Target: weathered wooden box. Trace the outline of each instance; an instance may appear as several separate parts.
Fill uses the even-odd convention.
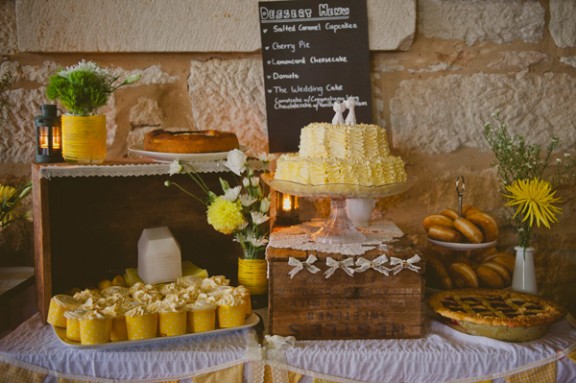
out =
[[[424,263],[406,238],[392,243],[384,250],[377,248],[358,256],[347,256],[342,254],[269,247],[267,253],[269,276],[269,332],[276,335],[293,336],[298,339],[369,339],[418,338],[424,335],[425,312],[424,307]],[[326,277],[335,261],[341,262],[351,257],[353,274],[348,276],[341,263],[333,270],[333,275]],[[311,256],[318,258],[314,263],[310,261],[297,272],[293,271],[302,262],[309,260]],[[362,273],[359,268],[368,262],[369,267]],[[312,265],[319,269],[315,274],[309,271]]]

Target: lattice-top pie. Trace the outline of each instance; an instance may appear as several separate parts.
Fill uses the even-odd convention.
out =
[[[564,309],[556,303],[538,296],[505,290],[473,289],[464,289],[440,292],[429,298],[428,302],[433,311],[445,319],[448,324],[457,329],[475,335],[481,335],[503,340],[520,341],[534,339],[543,335],[549,325],[562,318],[565,314]]]

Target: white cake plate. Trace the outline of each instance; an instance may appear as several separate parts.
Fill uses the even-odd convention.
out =
[[[312,239],[317,242],[327,244],[334,244],[357,243],[364,242],[366,238],[354,225],[348,217],[346,213],[346,199],[351,198],[381,198],[402,193],[412,187],[416,181],[416,177],[409,177],[407,182],[382,185],[368,186],[349,184],[308,185],[282,180],[275,180],[271,174],[263,174],[261,179],[272,188],[280,192],[300,197],[315,198],[331,198],[331,209],[330,216],[324,223],[322,227],[311,235]]]

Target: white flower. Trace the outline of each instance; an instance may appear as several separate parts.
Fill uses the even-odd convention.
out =
[[[246,240],[255,247],[259,247],[264,246],[268,243],[268,239],[266,238],[257,238],[251,235],[247,237]]]
[[[170,176],[177,174],[181,172],[183,168],[181,164],[180,164],[178,160],[174,160],[171,164],[170,162],[169,172]]]
[[[257,225],[267,222],[269,220],[269,216],[265,214],[263,214],[259,212],[252,211],[250,212],[253,223]]]
[[[239,197],[239,199],[244,207],[248,207],[250,206],[257,201],[257,199],[247,194],[241,194]]]
[[[250,178],[250,182],[253,187],[255,187],[259,185],[260,178],[257,176],[255,176]]]
[[[234,202],[238,197],[241,190],[241,186],[235,186],[237,187],[227,189],[222,197],[224,199],[228,201]]]
[[[269,198],[266,197],[262,199],[260,203],[260,212],[264,213],[268,213],[270,208],[270,202]]]
[[[239,176],[245,171],[246,167],[246,162],[247,158],[246,154],[242,151],[237,149],[235,149],[228,152],[227,159],[224,164],[227,167],[234,173]]]
[[[246,177],[245,176],[242,180],[243,186],[245,187],[249,187],[250,185],[250,179]]]

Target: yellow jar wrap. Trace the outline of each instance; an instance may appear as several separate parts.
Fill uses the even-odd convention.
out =
[[[67,321],[64,315],[66,311],[76,308],[79,304],[73,297],[66,295],[56,295],[51,298],[47,318],[47,322],[52,325],[58,327],[66,328],[66,323]]]
[[[244,307],[246,307],[242,304],[235,306],[219,305],[217,310],[218,316],[218,324],[220,328],[230,328],[234,327],[243,326],[246,321],[246,317]]]
[[[215,330],[216,320],[216,309],[215,308],[211,309],[199,310],[188,311],[188,332],[192,333],[196,333]]]
[[[82,345],[91,345],[107,343],[110,341],[111,330],[112,322],[112,318],[100,318],[94,319],[84,318],[79,320],[80,324],[80,341]]]
[[[66,338],[73,341],[79,342],[81,341],[80,330],[80,322],[78,318],[66,318],[67,322],[66,327]]]
[[[120,341],[127,340],[128,338],[126,320],[125,316],[117,316],[112,319],[112,326],[110,340],[114,342],[115,341]]]
[[[247,259],[239,258],[238,269],[238,282],[249,290],[251,295],[259,295],[266,294],[267,290],[267,263],[265,259]]]
[[[187,330],[187,316],[185,311],[180,312],[159,312],[159,328],[160,336],[176,336],[185,334]]]
[[[62,153],[64,160],[70,162],[98,164],[104,162],[106,155],[106,141],[107,137],[106,126],[106,118],[104,115],[84,116],[62,115]]]
[[[131,340],[137,340],[153,338],[157,337],[158,327],[158,313],[150,313],[150,314],[134,316],[126,316],[126,320],[128,339]]]

